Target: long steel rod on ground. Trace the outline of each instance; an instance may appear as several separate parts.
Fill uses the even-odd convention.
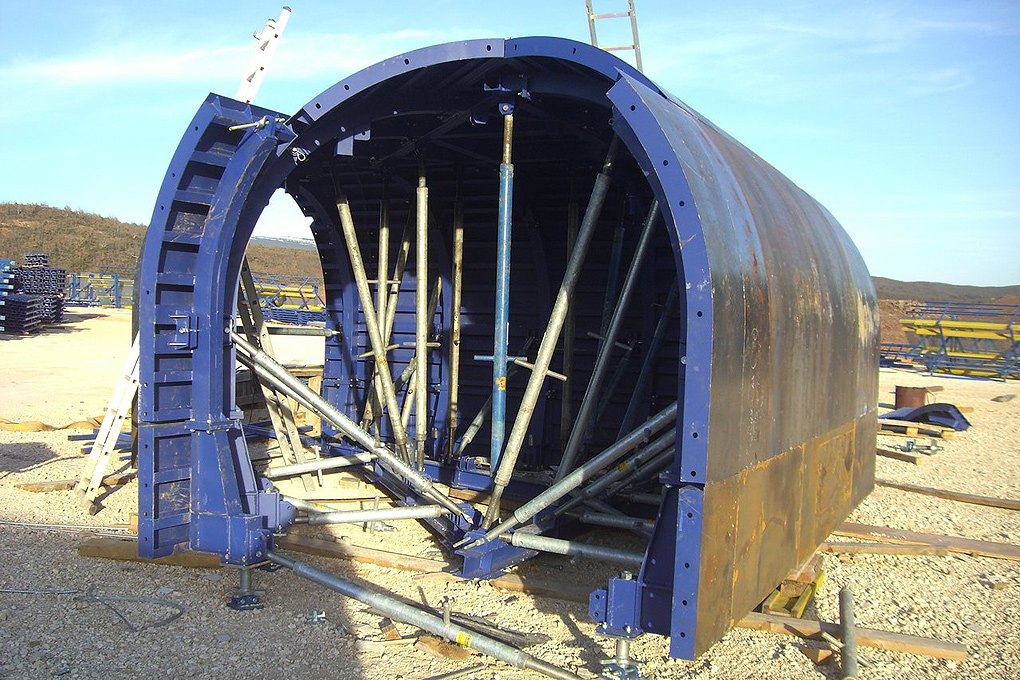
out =
[[[585,500],[597,496],[611,485],[627,476],[631,472],[656,455],[674,446],[676,433],[674,427],[654,441],[640,449],[601,477],[590,484],[578,490],[576,497],[568,501],[556,509],[554,515],[559,516],[572,509]]]
[[[274,551],[268,551],[267,556],[271,562],[290,568],[297,575],[363,603],[391,619],[413,625],[465,647],[474,649],[518,668],[533,670],[559,680],[581,680],[580,676],[538,659],[521,650],[454,623],[444,623],[442,616],[419,608],[390,596],[341,578],[301,561],[291,559]]]
[[[486,533],[483,539],[476,541],[471,545],[478,545],[494,539],[519,524],[529,520],[539,512],[548,507],[595,475],[599,471],[607,467],[647,440],[656,432],[675,421],[677,413],[677,402],[673,403],[585,464],[581,465],[544,491],[514,511],[508,519]]]
[[[325,471],[363,464],[370,462],[376,458],[375,453],[366,453],[325,458],[308,462],[267,468],[262,475],[268,479],[278,479],[308,473]]]
[[[610,561],[632,566],[640,566],[643,561],[643,554],[607,547],[598,546],[533,534],[529,532],[515,532],[508,536],[502,536],[503,540],[516,547],[554,553],[564,555],[585,557],[601,561]]]
[[[308,515],[306,520],[299,518],[295,523],[306,523],[312,525],[321,525],[351,523],[360,523],[376,521],[386,521],[408,519],[434,518],[449,514],[449,510],[437,505],[430,505],[426,506],[413,506],[360,510],[320,512]]]
[[[642,229],[638,244],[603,342],[601,346],[569,439],[557,472],[556,479],[561,479],[572,470],[582,446],[588,424],[595,408],[611,355],[611,351],[624,320],[630,298],[636,286],[640,270],[651,239],[652,231],[659,214],[658,200],[653,199]]]
[[[458,419],[460,367],[461,315],[463,275],[464,226],[463,205],[459,197],[454,205],[453,244],[453,280],[451,332],[451,342],[449,350],[449,359],[450,363],[449,374],[447,429],[447,457],[451,462],[454,457],[454,445]]]
[[[502,161],[499,168],[499,186],[494,321],[494,336],[490,464],[493,470],[497,469],[502,452],[505,435],[506,409],[506,396],[510,278],[514,167],[511,160],[513,125],[513,114],[507,111],[508,104],[502,104],[504,125]]]
[[[312,411],[329,422],[365,450],[378,456],[380,460],[392,473],[407,481],[422,494],[432,498],[455,513],[470,521],[470,516],[447,496],[433,486],[432,482],[383,446],[379,445],[370,434],[327,401],[290,374],[283,366],[258,349],[252,346],[242,337],[232,332],[231,337],[244,354],[237,354],[240,360],[279,390],[295,398]]]
[[[386,344],[374,310],[374,305],[371,294],[349,203],[345,193],[337,189],[336,203],[341,226],[343,231],[363,313],[374,355],[376,367],[376,375],[381,379],[382,399],[389,416],[398,452],[408,463],[412,460],[405,431],[401,424],[400,412],[386,350]]]
[[[416,194],[416,247],[416,305],[415,362],[416,366],[415,383],[416,400],[415,415],[415,462],[419,470],[424,469],[426,440],[428,435],[429,415],[428,400],[429,396],[428,383],[429,376],[427,343],[431,319],[428,315],[428,192],[423,168],[419,171],[419,179]]]
[[[678,280],[674,279],[657,324],[647,348],[640,372],[623,418],[619,432],[619,437],[628,431],[637,417],[637,408],[648,401],[645,394],[647,386],[653,375],[656,361],[668,328],[669,321],[674,317],[678,295]]]
[[[597,176],[581,226],[569,260],[546,327],[531,374],[502,459],[494,477],[492,494],[483,525],[486,529],[498,520],[502,493],[512,477],[516,463],[542,389],[567,313],[582,266],[609,187],[611,172],[619,146],[619,138],[614,136],[600,172]]]

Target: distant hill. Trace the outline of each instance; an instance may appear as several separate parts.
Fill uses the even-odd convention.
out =
[[[879,298],[891,300],[940,300],[962,302],[991,302],[1010,296],[1020,295],[1020,285],[1002,286],[976,286],[949,284],[937,282],[906,282],[880,277],[872,277]]]
[[[49,253],[51,265],[75,272],[93,271],[103,266],[135,267],[145,232],[145,225],[122,222],[116,219],[64,208],[36,205],[0,203],[0,259],[21,260],[26,253],[40,252]],[[881,277],[873,277],[879,298],[886,300],[949,300],[967,302],[995,301],[1008,296],[1010,300],[1020,295],[1020,285],[993,287],[966,286],[933,282],[904,282]],[[298,239],[257,239],[249,245],[248,256],[253,270],[282,274],[311,276],[320,273],[320,263],[312,242]]]
[[[74,272],[94,271],[104,266],[135,267],[144,236],[146,225],[123,222],[95,214],[43,205],[0,203],[0,258],[21,261],[26,253],[48,253],[50,265]],[[248,259],[253,270],[278,274],[314,276],[322,269],[312,242],[293,239],[256,239],[248,246]]]

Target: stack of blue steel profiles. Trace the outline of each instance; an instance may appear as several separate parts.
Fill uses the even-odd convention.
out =
[[[7,295],[4,306],[5,326],[5,332],[11,332],[30,333],[40,330],[43,323],[43,309],[41,297],[36,295],[28,295],[15,293]]]
[[[32,253],[24,255],[24,265],[31,267],[44,267],[48,266],[48,254],[44,253]]]
[[[324,323],[326,320],[326,313],[322,310],[305,310],[281,308],[269,306],[263,308],[264,317],[268,320],[283,323],[298,325],[310,325],[314,323]]]
[[[20,293],[40,295],[52,295],[63,296],[66,286],[66,269],[41,266],[19,266],[14,269],[14,281],[15,291]]]
[[[5,331],[5,320],[6,316],[5,307],[5,302],[8,295],[13,289],[13,270],[14,262],[10,260],[0,260],[0,332]]]

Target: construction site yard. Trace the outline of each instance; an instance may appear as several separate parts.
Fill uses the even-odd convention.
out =
[[[81,309],[68,312],[68,323],[30,337],[0,336],[0,418],[8,421],[0,437],[0,677],[135,678],[139,677],[423,679],[481,663],[467,678],[532,678],[527,672],[421,635],[419,630],[397,622],[398,640],[377,612],[305,581],[286,570],[255,573],[265,609],[240,612],[225,607],[237,582],[237,570],[207,566],[183,567],[80,556],[82,543],[127,533],[131,515],[137,508],[137,482],[110,488],[97,515],[86,514],[72,491],[29,492],[17,484],[78,478],[85,462],[81,442],[67,439],[90,429],[41,430],[30,421],[58,427],[101,416],[119,378],[130,345],[131,311]],[[803,618],[838,622],[837,592],[845,585],[854,593],[858,626],[966,645],[966,660],[953,660],[861,646],[862,678],[1020,678],[1020,562],[943,550],[930,554],[822,553],[825,581]],[[586,677],[598,677],[601,660],[612,656],[613,641],[598,634],[576,592],[604,587],[613,569],[587,559],[544,555],[513,570],[524,591],[453,579],[440,571],[446,556],[416,522],[398,522],[395,530],[372,531],[361,525],[345,525],[318,536],[308,530],[300,540],[309,546],[363,547],[397,554],[400,569],[355,560],[298,555],[326,571],[380,587],[408,600],[437,607],[448,597],[453,609],[534,637],[529,653]],[[876,460],[879,480],[1003,499],[1020,499],[1020,398],[995,402],[994,398],[1020,392],[1018,383],[881,369],[879,400],[891,406],[895,386],[941,386],[936,399],[964,407],[972,428],[938,444],[945,447],[917,464],[881,457]],[[635,640],[631,651],[647,678],[840,678],[835,656],[817,665],[800,648],[829,649],[826,642],[738,627],[694,662],[671,659],[666,638],[647,634]],[[847,522],[1004,544],[1020,551],[1020,512],[878,486]],[[155,598],[177,605],[183,613],[173,621],[134,632],[109,608],[89,597]],[[178,611],[165,603],[112,600],[107,601],[138,629]],[[276,348],[283,363],[321,364],[314,339],[281,337]],[[600,530],[583,537],[596,544],[635,549],[641,546],[624,532]],[[34,528],[31,523],[96,527],[92,530]],[[828,542],[844,545],[868,540],[835,534]],[[879,436],[879,445],[888,448],[907,439]],[[556,594],[556,583],[567,600],[534,593]]]

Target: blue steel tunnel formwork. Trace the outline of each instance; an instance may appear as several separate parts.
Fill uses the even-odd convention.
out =
[[[252,468],[234,398],[235,347],[231,340],[240,267],[254,225],[273,192],[282,186],[309,217],[322,264],[329,326],[341,333],[326,339],[322,396],[357,421],[365,407],[369,342],[336,210],[335,186],[345,188],[370,270],[384,185],[395,226],[413,218],[419,167],[429,182],[430,275],[442,277],[440,303],[429,330],[441,349],[431,352],[426,475],[451,486],[488,489],[489,474],[475,463],[488,452],[485,433],[459,459],[449,460],[448,409],[451,317],[451,217],[456,201],[463,208],[465,249],[458,437],[490,393],[492,367],[473,356],[492,353],[496,202],[503,102],[516,106],[514,213],[509,344],[511,355],[541,336],[565,267],[567,207],[584,203],[614,133],[624,144],[575,296],[575,404],[593,364],[604,300],[616,274],[613,252],[632,252],[643,216],[657,199],[662,217],[623,328],[639,363],[667,299],[676,300],[652,380],[638,396],[640,422],[677,400],[675,457],[657,479],[663,495],[641,569],[632,580],[615,579],[592,596],[592,616],[610,633],[632,636],[645,631],[670,636],[672,656],[692,659],[717,640],[815,549],[873,487],[877,399],[878,315],[875,293],[866,267],[849,237],[826,210],[771,166],[625,63],[589,45],[552,37],[463,41],[401,54],[339,81],[291,117],[212,94],[202,103],[170,163],[143,247],[138,308],[141,354],[138,417],[140,555],[156,557],[187,549],[216,553],[232,564],[260,563],[295,510]],[[555,466],[562,454],[560,382],[547,381],[521,453],[521,467],[535,471]],[[637,369],[621,371],[590,434],[589,454],[618,439]],[[486,578],[532,554],[496,540],[482,560],[465,559],[465,572]],[[394,342],[414,337],[415,266],[411,257],[398,306]],[[453,546],[472,527],[463,520],[426,520],[442,541]],[[407,504],[422,500],[373,463],[364,469]],[[327,453],[350,453],[353,447],[324,422],[322,446]],[[508,422],[512,423],[526,377],[508,382]],[[399,347],[390,356],[396,376],[414,351]],[[521,483],[506,493],[527,497],[537,491]]]

